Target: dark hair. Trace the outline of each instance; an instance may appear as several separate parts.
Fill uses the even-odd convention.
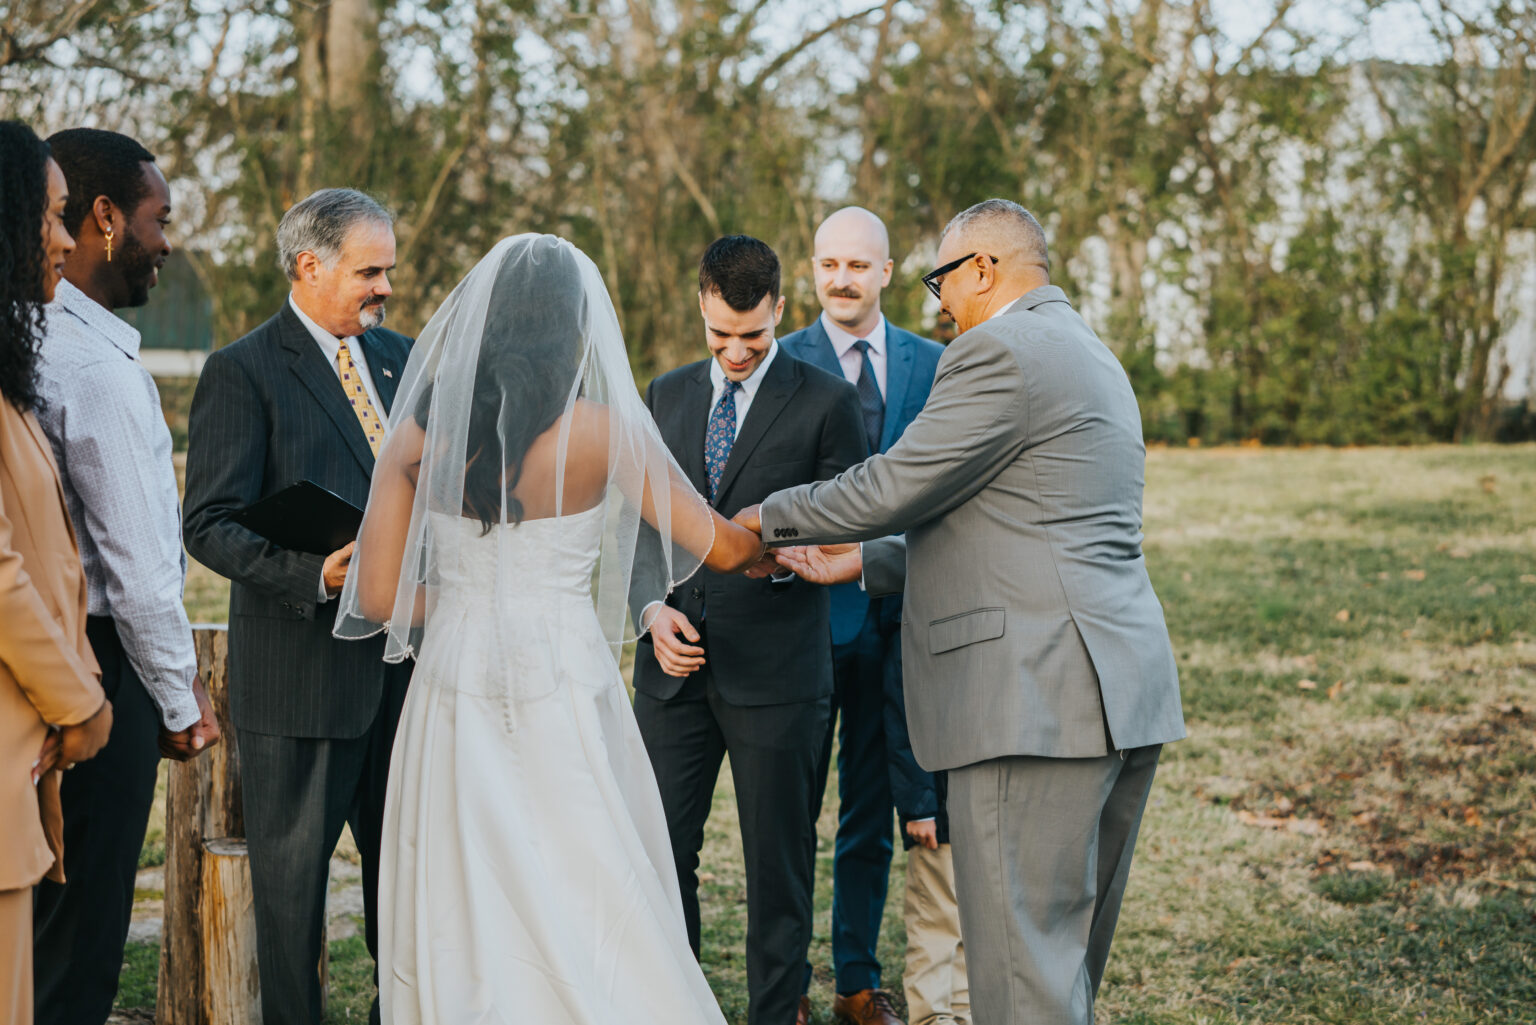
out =
[[[733,311],[745,312],[755,309],[766,296],[775,301],[780,295],[781,268],[778,257],[766,243],[747,235],[732,235],[719,238],[706,249],[699,266],[699,289],[701,295],[718,294]]]
[[[564,411],[581,364],[590,313],[575,248],[548,234],[535,240],[515,258],[510,253],[498,268],[480,344],[465,447],[464,511],[480,520],[486,534],[497,522],[504,501],[509,522],[520,523],[524,507],[511,494],[521,478],[524,458],[535,439],[551,427]],[[414,417],[425,428],[433,390],[427,389],[418,404]]]
[[[44,299],[46,255],[42,231],[47,205],[47,164],[50,148],[28,127],[18,121],[0,121],[0,394],[21,412],[31,411],[39,405],[37,364],[44,323]]]
[[[64,213],[66,227],[75,235],[91,212],[98,197],[105,196],[127,215],[131,215],[150,192],[150,186],[141,163],[155,161],[155,157],[142,145],[126,135],[101,129],[77,128],[54,133],[48,141],[69,185],[69,197]]]

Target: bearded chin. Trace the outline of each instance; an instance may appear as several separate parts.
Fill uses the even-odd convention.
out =
[[[384,323],[386,314],[384,304],[362,306],[359,315],[359,323],[364,331],[379,327]]]

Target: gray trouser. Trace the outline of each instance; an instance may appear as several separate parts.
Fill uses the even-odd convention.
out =
[[[1125,888],[1139,826],[1160,754],[1160,744],[1096,758],[1074,759],[1012,757],[989,760],[949,772],[949,807],[957,892],[971,991],[972,1017],[975,1025],[1093,1025],[1093,1004],[1105,967]]]

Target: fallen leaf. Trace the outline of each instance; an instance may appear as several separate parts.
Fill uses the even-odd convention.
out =
[[[1315,690],[1317,687],[1317,683],[1310,679],[1302,679],[1297,682],[1297,688],[1304,690]]]
[[[1347,623],[1350,619],[1350,612],[1346,609],[1340,609],[1334,616],[1335,620],[1341,623]]]
[[[1414,581],[1422,581],[1426,579],[1426,571],[1422,569],[1412,569],[1403,571],[1403,578]]]
[[[1352,871],[1369,872],[1378,870],[1374,862],[1366,860],[1348,862],[1346,868]]]
[[[1320,836],[1323,832],[1322,824],[1316,820],[1293,818],[1286,822],[1287,831],[1312,836]]]
[[[1520,583],[1531,584],[1536,584],[1536,574],[1523,574],[1519,577]]]
[[[1276,801],[1274,806],[1277,814],[1281,816],[1289,816],[1294,809],[1294,803],[1289,799],[1282,796]]]
[[[1463,817],[1466,824],[1474,828],[1480,828],[1483,824],[1483,820],[1477,808],[1472,805],[1464,809]]]
[[[1341,679],[1330,686],[1327,693],[1330,700],[1337,700],[1341,695],[1345,687],[1345,681]]]
[[[1450,557],[1458,559],[1466,559],[1471,557],[1471,553],[1468,549],[1461,547],[1456,547],[1451,549],[1449,553]]]
[[[1486,474],[1479,478],[1479,482],[1482,489],[1485,493],[1492,494],[1496,492],[1497,488],[1497,477],[1493,474]]]

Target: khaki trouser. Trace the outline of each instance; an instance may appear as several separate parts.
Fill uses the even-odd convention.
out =
[[[908,850],[904,914],[907,936],[904,986],[910,1025],[970,1025],[969,995],[964,950],[954,884],[954,867],[951,846],[943,843],[934,851],[917,845]]]
[[[33,1025],[33,969],[32,888],[0,890],[0,1025]]]

